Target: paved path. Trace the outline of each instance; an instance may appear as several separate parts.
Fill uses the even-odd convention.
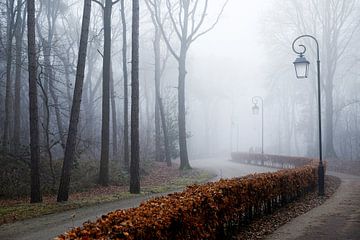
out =
[[[108,203],[85,208],[78,209],[56,214],[47,215],[42,217],[21,221],[11,224],[7,224],[0,226],[0,240],[20,240],[51,239],[73,227],[82,225],[82,223],[88,220],[93,220],[102,215],[117,209],[124,209],[137,206],[143,201],[157,195],[151,195],[153,196],[141,197]],[[212,171],[218,174],[218,178],[224,178],[242,176],[255,172],[261,172],[274,171],[272,169],[235,163],[227,160],[228,158],[216,158],[211,159],[203,159],[191,161],[192,166],[196,168],[200,168]]]
[[[330,172],[329,174],[339,177],[342,181],[340,187],[333,196],[322,205],[294,219],[290,222],[281,227],[271,235],[266,238],[268,240],[332,240],[360,240],[360,177],[352,175]]]

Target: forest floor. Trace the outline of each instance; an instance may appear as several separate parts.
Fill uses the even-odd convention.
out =
[[[65,203],[56,203],[56,195],[47,195],[43,197],[43,203],[37,204],[30,204],[28,197],[13,199],[0,199],[0,225],[17,221],[65,211],[103,203],[126,199],[153,194],[167,192],[184,188],[185,186],[206,181],[216,176],[216,175],[208,171],[197,169],[193,169],[185,171],[180,171],[178,165],[174,163],[172,167],[167,167],[165,163],[154,162],[148,166],[144,175],[141,179],[141,193],[136,195],[130,194],[128,185],[112,186],[105,187],[98,185],[85,191],[72,193],[69,196],[69,201]]]

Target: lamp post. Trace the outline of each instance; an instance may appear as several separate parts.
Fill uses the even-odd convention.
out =
[[[318,118],[319,140],[319,155],[318,178],[318,187],[319,195],[324,196],[324,168],[322,156],[322,141],[321,118],[321,101],[320,78],[320,61],[319,48],[319,44],[316,38],[310,35],[301,35],[294,40],[292,44],[292,48],[295,53],[299,55],[293,63],[295,68],[296,75],[298,79],[304,78],[308,77],[309,66],[310,62],[306,59],[304,55],[307,49],[303,44],[299,44],[300,50],[297,50],[295,47],[296,42],[300,39],[305,38],[309,38],[314,40],[316,44],[317,60],[317,68],[318,102]]]
[[[261,132],[262,130],[261,145],[261,151],[262,157],[261,164],[264,165],[264,111],[263,104],[264,102],[262,97],[258,96],[254,96],[252,99],[252,103],[254,104],[252,108],[252,111],[254,115],[258,115],[259,113],[259,108],[258,103],[261,102],[261,107],[262,121],[261,125],[262,123]]]

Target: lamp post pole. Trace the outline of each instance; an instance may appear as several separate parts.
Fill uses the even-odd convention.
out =
[[[321,87],[320,76],[320,63],[319,44],[316,38],[310,35],[301,35],[294,40],[292,44],[292,48],[295,53],[299,54],[300,58],[297,59],[294,63],[298,79],[299,78],[307,78],[307,74],[309,62],[303,56],[306,51],[306,47],[302,44],[298,45],[302,50],[303,51],[298,51],[295,47],[296,42],[300,39],[305,38],[309,38],[314,40],[316,44],[317,60],[317,84],[318,90],[317,88],[318,96],[318,120],[319,142],[319,155],[318,178],[318,187],[319,195],[323,196],[324,194],[324,168],[322,154],[322,135],[321,112],[321,92],[320,85]],[[299,76],[299,73],[297,69],[297,64],[306,64],[306,71],[304,76]],[[301,58],[303,58],[305,61],[302,62],[297,60]]]
[[[263,105],[264,107],[264,101],[262,97],[258,96],[254,96],[252,99],[253,105],[254,103],[253,109],[253,113],[256,114],[257,114],[258,110],[258,105],[257,107],[259,100],[261,103],[261,119],[262,117],[261,124],[262,133],[261,142],[261,149],[262,159],[261,164],[264,165],[264,110]]]

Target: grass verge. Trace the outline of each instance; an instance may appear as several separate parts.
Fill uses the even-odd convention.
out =
[[[139,194],[130,194],[128,191],[128,186],[113,186],[105,187],[97,186],[84,192],[76,193],[71,194],[68,202],[62,203],[56,203],[56,196],[43,196],[43,203],[30,204],[28,199],[8,200],[0,200],[0,225],[13,222],[37,217],[49,214],[57,213],[69,210],[80,208],[97,204],[128,199],[140,196],[149,195],[157,193],[163,193],[180,190],[189,185],[202,183],[216,176],[215,174],[197,169],[191,169],[184,171],[180,171],[174,167],[172,167],[167,175],[162,174],[161,176],[154,170],[147,176],[142,179],[142,192]]]

